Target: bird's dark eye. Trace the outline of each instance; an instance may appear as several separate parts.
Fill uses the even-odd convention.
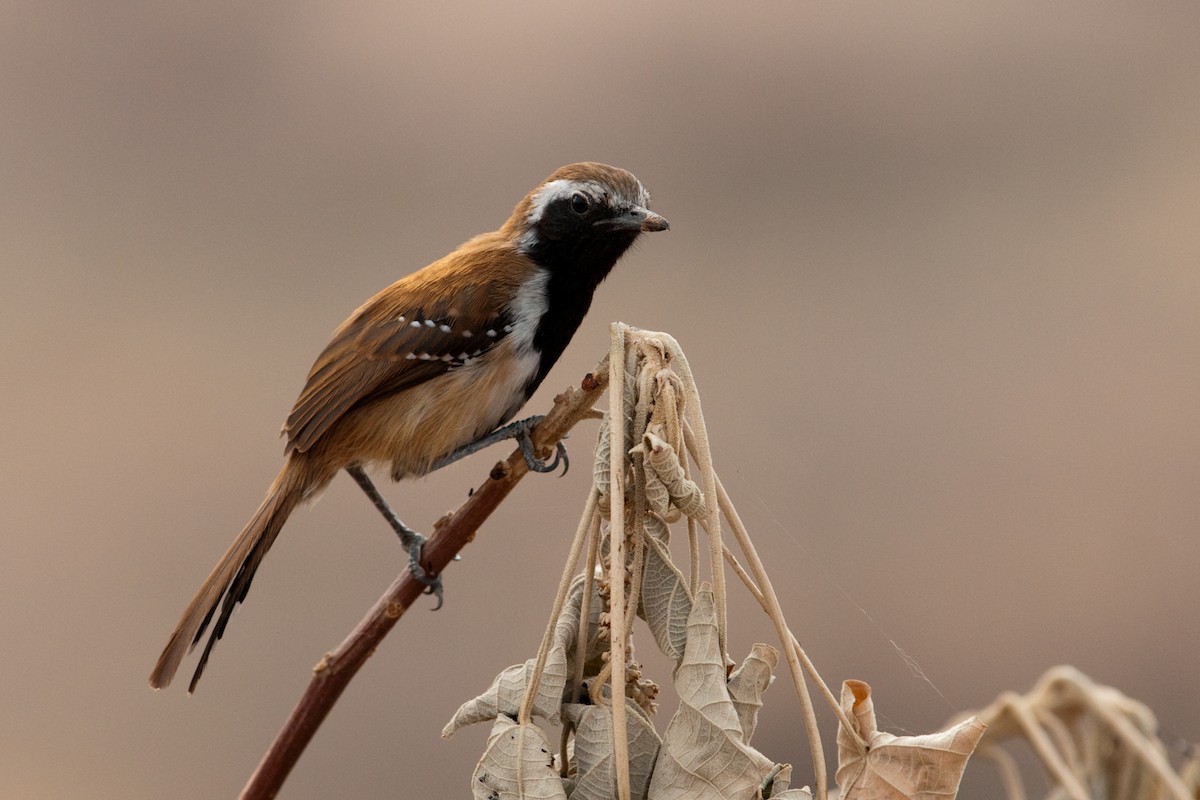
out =
[[[590,202],[588,198],[583,193],[574,193],[570,199],[570,207],[573,212],[579,215],[583,215],[589,210]]]

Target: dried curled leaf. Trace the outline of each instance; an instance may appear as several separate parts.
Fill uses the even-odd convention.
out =
[[[683,657],[687,634],[687,621],[692,609],[692,599],[689,592],[686,578],[673,562],[665,543],[666,527],[658,518],[648,517],[646,521],[647,544],[640,596],[640,611],[662,652],[677,662]]]
[[[651,430],[645,434],[641,448],[645,455],[646,472],[663,488],[670,505],[686,515],[695,518],[702,518],[706,513],[704,497],[696,483],[686,477],[678,453],[669,442]],[[650,497],[652,511],[669,520],[669,508],[657,497]],[[649,479],[647,492],[649,496]]]
[[[841,704],[854,721],[858,736],[868,745],[865,752],[844,727],[839,727],[838,741],[839,763],[836,775],[844,800],[946,800],[955,796],[968,759],[987,727],[974,716],[942,732],[916,736],[896,736],[877,729],[870,688],[865,682],[851,680],[843,683]]]
[[[529,679],[535,667],[536,659],[530,659],[523,664],[511,666],[502,671],[485,692],[460,706],[449,723],[442,729],[442,738],[450,738],[460,727],[491,720],[504,716],[515,718],[518,714]],[[568,678],[568,666],[565,652],[560,645],[555,645],[549,653],[533,706],[533,714],[549,720],[557,720],[563,692]]]
[[[678,374],[671,368],[663,368],[654,375],[654,405],[650,419],[650,425],[661,437],[665,438],[676,452],[681,452],[683,444],[683,419],[685,415],[686,399],[686,390]]]
[[[767,779],[762,788],[761,796],[770,800],[812,800],[812,790],[807,786],[795,789],[790,788],[790,784],[792,768],[790,764],[780,764],[773,770],[773,774],[769,774]]]
[[[567,681],[573,669],[576,647],[576,632],[579,628],[583,581],[579,577],[572,585],[568,599],[556,623],[554,634],[534,702],[532,714],[549,720],[557,720]],[[536,662],[534,658],[522,664],[511,666],[502,671],[485,692],[462,705],[442,731],[443,738],[448,738],[463,726],[491,720],[502,714],[516,718]],[[594,596],[591,606],[588,641],[601,645],[607,644],[594,635],[599,622],[600,604]],[[583,657],[590,660],[597,657],[599,653],[587,652]]]
[[[719,643],[712,589],[705,583],[697,594],[688,625],[688,637],[684,657],[676,671],[675,685],[681,701],[679,708],[668,725],[651,783],[650,794],[657,800],[721,800],[758,797],[775,764],[747,744],[740,718],[727,690],[725,666]]]
[[[738,715],[739,721],[747,743],[751,740],[756,726],[758,712],[762,705],[761,695],[773,680],[773,671],[778,663],[779,653],[775,648],[765,644],[759,643],[753,645],[750,653],[742,664],[729,678],[727,688]]]
[[[608,800],[616,795],[613,750],[612,710],[610,706],[568,704],[563,707],[564,715],[575,727],[574,749],[575,781],[569,795],[570,800]],[[627,699],[627,733],[631,795],[632,800],[640,800],[647,797],[650,780],[661,742],[650,720],[637,704]]]
[[[494,724],[484,752],[472,776],[472,796],[479,800],[566,800],[566,794],[560,777],[553,763],[552,749],[543,732],[534,725],[521,726],[511,719],[500,717]]]

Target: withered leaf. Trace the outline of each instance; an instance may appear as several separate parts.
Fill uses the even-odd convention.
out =
[[[521,726],[506,717],[500,717],[494,724],[484,752],[472,775],[472,796],[479,800],[566,800],[566,794],[558,770],[554,767],[551,747],[543,732],[535,725]]]
[[[688,637],[684,656],[675,674],[675,686],[681,701],[680,707],[668,725],[651,782],[650,793],[656,800],[728,800],[732,798],[755,798],[775,764],[747,744],[739,715],[727,689],[724,659],[719,646],[712,589],[705,583],[697,594],[688,625]]]
[[[571,673],[575,656],[575,640],[580,618],[583,580],[578,578],[571,588],[571,592],[556,623],[551,643],[532,709],[533,714],[549,720],[557,720],[566,685]],[[502,671],[485,692],[462,705],[442,731],[442,737],[448,738],[465,725],[492,720],[501,714],[515,719],[519,711],[531,675],[536,664],[536,659],[531,659],[522,664],[511,666]],[[601,604],[594,594],[588,628],[590,641],[598,622]],[[587,653],[584,658],[592,658],[595,654]]]
[[[661,651],[677,662],[682,658],[687,636],[687,622],[692,606],[686,578],[671,559],[665,543],[665,525],[656,517],[649,517],[647,521],[648,545],[640,595],[640,609]]]
[[[972,717],[942,732],[915,736],[897,736],[877,730],[870,687],[865,682],[851,680],[843,683],[840,703],[855,724],[856,731],[869,748],[864,752],[843,725],[839,727],[838,741],[839,763],[836,775],[844,800],[948,800],[955,796],[968,759],[986,728],[977,718]]]
[[[569,795],[572,800],[609,800],[616,796],[616,789],[613,753],[613,731],[611,706],[568,704],[563,709],[565,717],[575,726],[574,751],[575,769],[575,784]],[[626,698],[627,733],[631,798],[638,800],[646,798],[652,773],[659,749],[660,740],[650,720],[636,703]]]

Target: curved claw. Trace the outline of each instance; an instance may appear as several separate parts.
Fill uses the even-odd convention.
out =
[[[555,466],[561,459],[563,466],[563,470],[560,476],[561,477],[566,475],[569,469],[569,457],[567,449],[563,441],[556,442],[556,452],[554,464]]]
[[[432,610],[436,611],[442,607],[444,602],[444,593],[441,575],[429,575],[420,562],[420,558],[425,540],[423,536],[417,533],[416,538],[409,546],[409,570],[417,581],[424,585],[423,593],[435,596],[437,601],[436,605]]]
[[[435,596],[436,600],[436,605],[429,610],[434,611],[440,610],[444,603],[444,598],[443,585],[440,576],[434,576],[431,578],[427,577],[421,581],[423,582],[427,581],[424,593]]]
[[[556,448],[553,460],[547,463],[537,458],[530,436],[527,431],[517,437],[518,444],[527,465],[531,471],[542,473],[552,472],[558,467],[559,463],[563,463],[563,476],[569,468],[569,459],[565,445],[560,441],[556,443]]]

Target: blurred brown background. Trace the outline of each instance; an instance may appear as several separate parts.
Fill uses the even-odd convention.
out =
[[[236,794],[306,683],[310,666],[339,641],[404,564],[399,548],[350,480],[337,480],[320,504],[293,517],[194,695],[150,692],[144,680],[181,609],[257,503],[279,464],[278,428],[328,332],[367,295],[504,219],[523,194],[559,164],[589,158],[627,166],[648,185],[672,232],[646,239],[602,287],[587,322],[530,407],[537,410],[602,356],[611,319],[674,333],[698,372],[719,467],[774,572],[792,624],[832,686],[851,676],[871,682],[887,729],[920,733],[1066,662],[1152,705],[1171,739],[1200,739],[1197,561],[1200,555],[1200,12],[1195,2],[671,3],[410,5],[395,2],[162,4],[6,2],[0,34],[0,338],[3,526],[0,571],[0,778],[5,798],[212,798]],[[499,669],[533,655],[589,476],[582,465],[565,477],[528,479],[449,573],[445,610],[414,609],[351,687],[284,789],[286,798],[465,796],[486,729],[440,741],[441,725]],[[424,529],[482,479],[500,449],[420,482],[387,487],[403,518]],[[789,686],[773,687],[756,743],[773,757],[810,769]],[[772,634],[738,593],[731,646],[737,656]],[[995,797],[995,773],[981,761],[967,771],[971,796]],[[594,423],[571,439],[577,465],[586,464]],[[663,685],[670,677],[643,634],[640,652]]]

